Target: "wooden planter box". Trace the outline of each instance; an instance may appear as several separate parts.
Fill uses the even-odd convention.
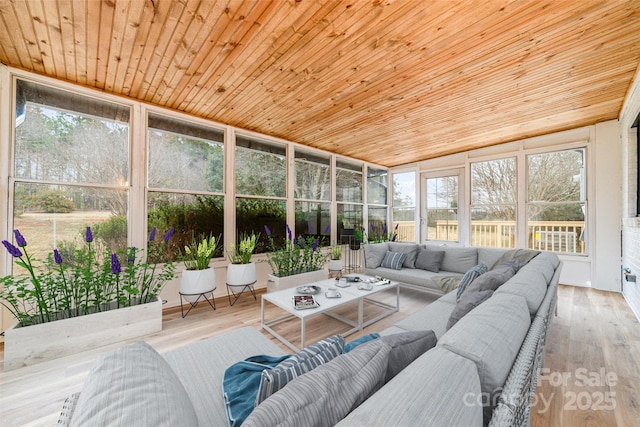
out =
[[[277,277],[270,274],[268,275],[267,288],[267,292],[273,292],[302,285],[306,285],[315,282],[328,279],[328,271],[324,269],[314,271],[302,273],[294,275],[282,277]]]
[[[149,303],[102,312],[40,324],[22,327],[16,323],[5,332],[4,351],[4,369],[8,370],[22,367],[107,345],[161,331],[162,327],[162,302],[159,298]]]

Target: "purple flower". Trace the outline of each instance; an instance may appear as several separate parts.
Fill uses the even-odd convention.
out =
[[[387,227],[386,223],[382,225],[382,228],[383,234],[386,234],[388,230]]]
[[[61,255],[57,249],[54,249],[53,252],[54,260],[56,264],[62,264],[63,260]]]
[[[3,240],[2,243],[10,254],[14,257],[17,258],[21,257],[23,255],[21,251],[11,243],[6,240]]]
[[[372,222],[370,225],[370,228],[373,232],[374,228],[374,224]]]
[[[136,249],[135,247],[131,247],[129,250],[127,258],[127,263],[132,264],[135,262],[136,253]]]
[[[86,227],[85,240],[88,244],[89,243],[93,241],[93,235],[90,227],[88,226]]]
[[[299,238],[301,239],[298,239],[298,241],[300,248],[304,249],[305,245],[305,240],[303,238]]]
[[[394,229],[394,230],[398,230],[399,224],[400,223],[397,223]]]
[[[13,231],[14,232],[16,243],[18,247],[23,247],[27,246],[27,243],[25,239],[17,229]]]
[[[157,230],[155,226],[154,226],[151,231],[149,237],[149,241],[153,241],[155,238],[156,232]]]
[[[330,224],[326,224],[328,225],[324,228],[323,233],[324,234],[328,234],[330,229]]]
[[[120,273],[121,271],[121,265],[115,253],[111,253],[111,272],[116,275]]]
[[[174,227],[171,227],[167,232],[164,237],[164,241],[167,242],[171,237],[174,232]]]
[[[312,248],[312,249],[314,253],[317,249],[319,244],[319,242],[318,238],[316,238],[313,243]]]
[[[397,234],[394,234],[391,240],[393,242],[395,242],[397,238]]]
[[[286,224],[286,229],[289,241],[290,240],[292,239],[292,231],[288,224]]]
[[[308,224],[308,232],[310,235],[313,231],[313,229],[311,225],[312,224]]]
[[[271,235],[271,231],[267,225],[264,225],[264,227],[266,235],[270,237]]]

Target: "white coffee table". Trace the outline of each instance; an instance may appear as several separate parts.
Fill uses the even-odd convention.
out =
[[[363,281],[350,284],[347,288],[337,287],[335,278],[308,284],[319,286],[322,290],[313,297],[319,305],[317,308],[299,310],[294,308],[292,301],[293,295],[299,295],[294,288],[287,289],[262,295],[261,310],[261,327],[270,333],[294,351],[300,351],[299,347],[271,328],[276,324],[296,318],[301,320],[301,348],[305,347],[306,320],[319,315],[326,315],[353,327],[340,335],[347,336],[358,331],[371,324],[398,311],[399,307],[399,287],[397,282],[381,285],[372,285],[372,290],[364,290],[358,289],[358,284],[366,283],[368,279],[374,279],[367,276],[359,275]],[[358,309],[357,321],[353,321],[333,311],[337,308],[352,303],[357,303]],[[272,304],[287,312],[285,316],[270,320],[265,320],[265,302]],[[385,308],[384,312],[364,322],[364,301]],[[375,294],[395,288],[396,294],[395,306],[372,298]],[[341,293],[341,298],[326,298],[325,293],[329,287],[335,287]]]

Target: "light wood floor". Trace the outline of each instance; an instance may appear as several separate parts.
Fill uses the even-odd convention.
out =
[[[532,413],[532,426],[640,426],[640,326],[621,295],[596,291],[590,289],[561,286],[559,292],[558,315],[553,321],[547,343],[546,371],[538,387]],[[65,396],[81,389],[83,382],[97,355],[120,346],[115,345],[7,372],[0,372],[0,426],[55,426]],[[243,326],[253,326],[260,329],[260,302],[244,294],[234,306],[230,307],[226,299],[218,299],[215,313],[208,305],[202,305],[190,313],[186,320],[181,318],[179,309],[166,309],[163,318],[163,331],[144,339],[159,351],[163,352]],[[370,326],[362,334],[382,330],[434,300],[433,296],[410,290],[401,289],[401,311]],[[339,331],[340,326],[332,320],[323,318],[308,325],[308,342]],[[295,338],[296,328],[292,325],[283,326],[282,332]]]

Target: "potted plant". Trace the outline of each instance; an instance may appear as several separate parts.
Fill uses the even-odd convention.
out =
[[[26,240],[18,230],[14,230],[15,245],[4,239],[2,243],[24,273],[0,278],[0,301],[19,321],[5,332],[4,365],[6,370],[60,357],[91,348],[141,336],[162,330],[162,302],[158,297],[165,283],[174,278],[175,265],[169,261],[160,267],[157,263],[174,229],[169,229],[160,243],[155,242],[156,228],[151,231],[147,257],[141,257],[141,250],[132,247],[113,253],[108,250],[97,250],[91,228],[87,227],[84,234],[84,244],[82,248],[64,251],[54,250],[43,263],[29,254]]]
[[[342,246],[337,244],[331,248],[329,254],[330,258],[329,265],[329,271],[341,271],[343,267],[342,258]]]
[[[210,261],[214,255],[218,247],[219,240],[209,234],[209,237],[203,237],[200,241],[193,236],[191,243],[184,247],[184,253],[181,257],[185,267],[182,273],[180,284],[180,292],[186,300],[193,303],[197,301],[201,294],[206,293],[212,293],[216,288],[215,270],[209,266]]]
[[[233,243],[230,244],[227,252],[229,257],[230,263],[227,267],[227,276],[226,283],[230,286],[239,286],[243,287],[256,282],[256,270],[255,263],[251,262],[251,258],[257,244],[260,234],[256,235],[252,231],[251,235],[243,234],[237,245]]]
[[[269,228],[265,225],[265,231],[270,243],[271,251],[267,255],[267,259],[272,270],[267,283],[267,291],[269,292],[292,287],[328,278],[328,271],[322,267],[326,264],[327,257],[320,249],[320,238],[312,235],[306,237],[300,236],[294,237],[291,228],[286,224],[287,235],[282,247],[276,247]]]

